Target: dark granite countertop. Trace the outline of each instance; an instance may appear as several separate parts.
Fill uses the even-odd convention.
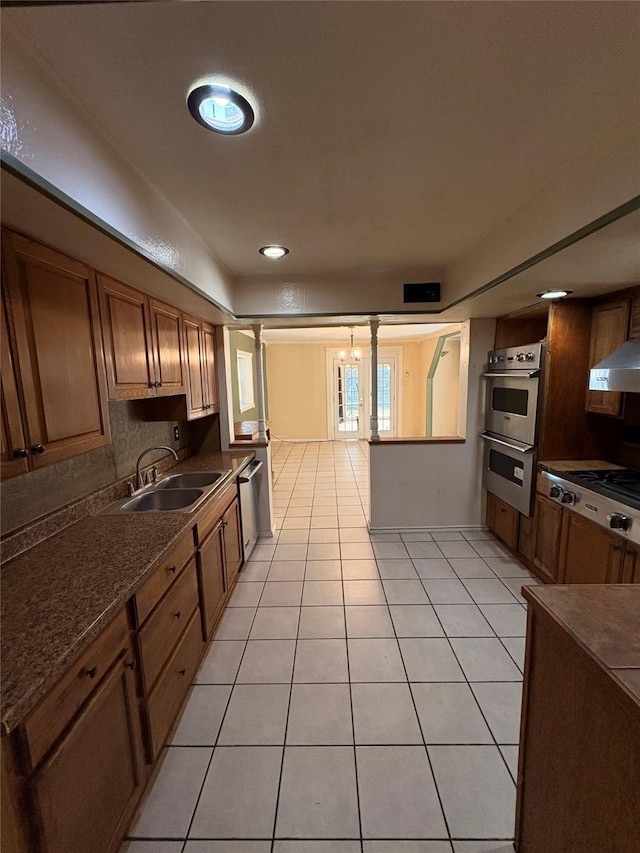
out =
[[[2,722],[5,732],[15,728],[143,583],[182,534],[196,523],[210,501],[206,501],[194,513],[102,514],[88,516],[6,562],[2,567]],[[218,495],[253,457],[253,451],[248,448],[244,453],[209,453],[193,456],[172,468],[170,473],[211,470],[226,472],[210,496]]]

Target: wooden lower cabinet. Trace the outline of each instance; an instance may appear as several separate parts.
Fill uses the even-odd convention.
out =
[[[36,773],[32,780],[34,801],[39,813],[42,831],[42,849],[50,853],[82,853],[115,850],[145,780],[142,757],[138,715],[129,659],[121,656],[73,725],[69,733]]]
[[[533,548],[532,561],[536,568],[544,575],[545,579],[555,582],[558,578],[558,569],[560,553],[562,526],[563,509],[561,505],[554,502],[545,496],[538,494],[536,498],[535,512],[536,522],[535,538]]]
[[[219,521],[197,551],[202,611],[202,628],[205,639],[209,637],[215,625],[224,602],[225,592],[224,546],[222,521]]]
[[[2,853],[116,853],[147,780],[134,673],[135,659],[131,648],[126,612],[122,611],[92,644],[18,729],[3,738],[3,824],[6,814],[11,815],[9,839],[2,842]],[[7,792],[13,803],[4,802]]]
[[[195,675],[201,658],[204,646],[202,635],[199,609],[195,609],[181,640],[168,661],[159,679],[148,698],[146,705],[147,709],[152,757],[157,758],[166,740],[167,735],[180,709]]]
[[[640,584],[640,547],[633,545],[627,544],[623,560],[621,579],[621,583],[630,584]]]
[[[222,519],[223,531],[225,566],[225,583],[227,590],[231,589],[237,578],[243,559],[243,552],[240,515],[240,506],[237,497],[225,512]]]
[[[558,580],[562,583],[587,584],[594,583],[616,583],[620,581],[622,562],[625,544],[623,539],[588,520],[567,510],[563,514],[560,562]]]
[[[518,543],[518,537],[519,515],[518,511],[491,493],[487,491],[487,525],[495,534],[499,538],[511,549],[516,550]]]
[[[515,839],[517,853],[633,853],[640,849],[640,810],[637,803],[640,786],[640,703],[621,687],[609,667],[624,666],[629,662],[636,628],[630,606],[624,614],[615,599],[603,587],[584,597],[592,589],[578,588],[574,591],[537,588],[541,596],[529,597],[527,637],[520,740]],[[557,600],[547,594],[559,592]]]

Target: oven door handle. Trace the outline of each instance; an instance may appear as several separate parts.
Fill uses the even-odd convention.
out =
[[[537,369],[532,371],[526,371],[496,372],[486,372],[482,374],[482,378],[519,378],[530,379],[540,377],[540,370]]]
[[[485,432],[480,433],[480,438],[486,441],[491,441],[505,446],[520,453],[529,453],[535,451],[535,446],[522,444],[522,445],[515,444],[503,439],[495,437],[495,436]]]

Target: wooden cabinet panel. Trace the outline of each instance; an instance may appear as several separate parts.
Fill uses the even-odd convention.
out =
[[[187,388],[187,418],[191,419],[203,416],[207,414],[202,367],[202,355],[204,346],[202,336],[202,325],[200,321],[194,318],[183,315],[184,347],[186,362]]]
[[[40,468],[107,444],[110,438],[103,350],[100,333],[98,302],[94,276],[86,266],[12,232],[6,231],[2,235],[7,284],[6,290],[12,315],[17,374],[22,397],[27,448],[30,453],[30,468]]]
[[[518,553],[529,562],[533,562],[535,550],[535,546],[537,519],[537,508],[534,502],[534,510],[532,515],[528,517],[520,514],[518,532]]]
[[[237,577],[243,557],[239,502],[236,498],[224,514],[222,520],[224,544],[225,566],[225,587],[227,591],[231,589]]]
[[[558,580],[563,583],[614,583],[619,582],[622,566],[624,542],[620,537],[610,533],[592,522],[568,510],[563,515],[560,555],[560,566]]]
[[[613,302],[597,305],[593,309],[592,317],[591,340],[589,363],[590,368],[607,356],[627,340],[630,311],[630,303],[628,299],[624,299]],[[621,392],[587,391],[586,411],[615,417],[620,416],[622,409],[622,396]]]
[[[156,757],[164,744],[168,732],[176,717],[196,672],[204,644],[200,620],[200,611],[197,609],[185,631],[182,639],[173,653],[149,697],[147,706],[151,743],[151,755]]]
[[[580,644],[538,605],[530,603],[522,713],[515,837],[515,845],[519,853],[606,853],[630,853],[637,850],[640,827],[638,792],[640,788],[640,715],[638,707]],[[611,606],[603,594],[600,618],[604,625],[611,617]]]
[[[138,591],[135,596],[135,608],[137,616],[137,624],[141,625],[174,581],[194,552],[193,531],[188,530],[162,561],[160,565]]]
[[[181,331],[181,312],[169,305],[151,298],[150,303],[150,312],[156,370],[156,380],[160,383],[157,389],[158,396],[181,394],[186,393],[186,388],[182,350],[183,346]]]
[[[539,493],[536,497],[536,534],[532,562],[548,579],[553,581],[557,580],[560,551],[563,509],[561,505],[556,503]]]
[[[225,592],[225,571],[223,530],[221,519],[198,550],[198,564],[202,613],[203,632],[205,639],[209,637],[214,626],[224,600]]]
[[[146,693],[150,690],[182,632],[198,604],[198,586],[195,563],[193,558],[153,613],[140,632],[139,643],[142,668],[142,674]]]
[[[634,583],[640,583],[640,547],[627,543],[622,566],[621,583],[629,584]]]
[[[126,645],[129,631],[126,613],[124,609],[91,644],[27,719],[23,726],[24,739],[32,768],[36,766],[82,705],[91,694],[114,660],[114,653]]]
[[[1,399],[1,410],[0,421],[1,433],[0,458],[2,479],[26,473],[29,469],[29,456],[23,428],[18,395],[15,370],[10,345],[6,320],[4,300],[2,300],[1,335],[0,343],[1,351],[0,391]]]
[[[515,550],[518,540],[518,527],[519,515],[518,511],[497,497],[492,495],[492,501],[488,499],[487,524],[493,532],[511,548]]]
[[[127,661],[121,658],[103,682],[64,740],[33,779],[34,796],[39,809],[46,853],[106,853],[119,839],[143,783],[140,736],[135,694]]]
[[[219,411],[219,404],[215,349],[215,335],[214,328],[204,323],[202,327],[204,349],[203,354],[203,377],[206,387],[206,405],[209,412],[210,413]]]
[[[104,339],[110,398],[116,400],[137,399],[156,396],[155,380],[156,372],[153,356],[150,313],[147,297],[133,288],[102,275],[98,275]]]

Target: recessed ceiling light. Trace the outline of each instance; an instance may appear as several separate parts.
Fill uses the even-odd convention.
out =
[[[269,245],[263,247],[259,249],[259,252],[266,257],[270,259],[279,259],[283,257],[289,253],[289,249],[283,246],[279,245]]]
[[[550,300],[563,298],[573,293],[573,290],[556,289],[558,290],[551,290],[545,291],[541,293],[536,294],[537,298],[548,299]]]
[[[228,135],[237,135],[248,131],[254,123],[255,113],[247,99],[231,88],[220,85],[201,85],[193,89],[190,93],[187,100],[188,109],[195,120],[209,130]]]

